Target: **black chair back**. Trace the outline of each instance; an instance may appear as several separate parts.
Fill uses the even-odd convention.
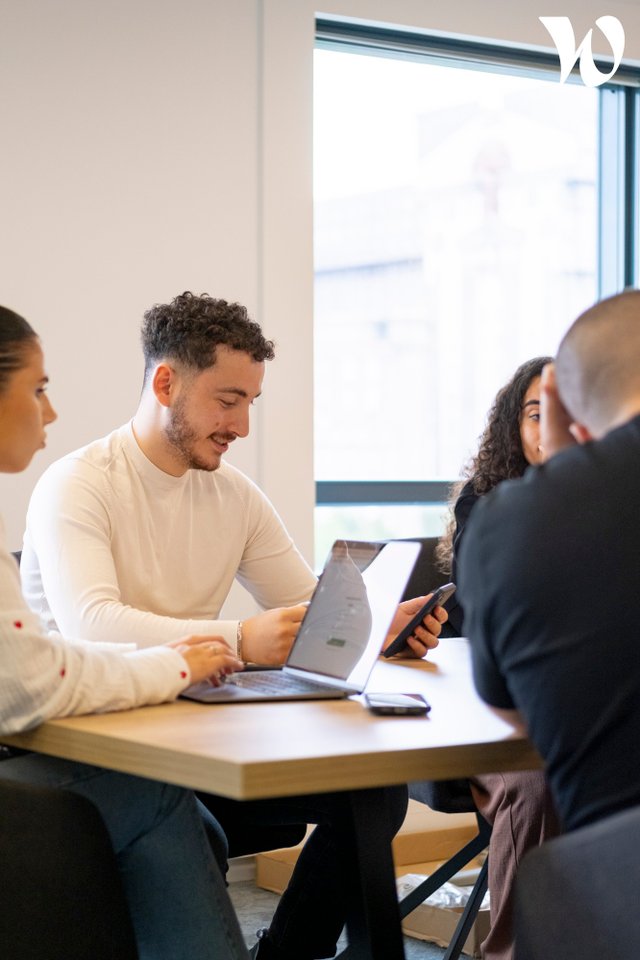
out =
[[[0,911],[0,944],[2,955],[13,960],[137,960],[138,954],[131,921],[110,839],[98,810],[85,798],[67,791],[33,786],[2,779],[0,770],[0,873],[3,905]]]
[[[424,803],[435,811],[447,813],[475,813],[477,809],[471,793],[468,779],[463,778],[443,781],[422,781],[409,784],[409,794],[410,798]]]
[[[635,956],[640,940],[640,913],[637,899],[640,882],[640,807],[636,807],[548,842],[526,854],[519,870],[516,889],[515,960],[600,960]]]
[[[408,539],[421,543],[421,550],[404,592],[402,600],[409,599],[429,593],[447,579],[445,575],[438,570],[435,561],[435,550],[440,538],[434,537],[417,537]]]

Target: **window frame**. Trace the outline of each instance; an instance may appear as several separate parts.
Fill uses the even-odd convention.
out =
[[[612,80],[599,86],[598,153],[598,220],[597,279],[598,299],[637,285],[640,277],[640,244],[637,239],[640,222],[640,193],[638,164],[640,160],[640,69],[622,63]],[[461,65],[481,70],[550,80],[559,78],[559,59],[557,54],[516,45],[510,46],[412,30],[402,30],[349,21],[317,17],[315,48],[413,60],[451,66]],[[330,480],[316,481],[316,506],[383,505],[400,504],[441,505],[447,502],[451,487],[459,478],[448,480],[404,481]],[[595,65],[603,72],[611,69],[612,61],[602,57],[594,57]],[[581,83],[578,62],[566,82]]]

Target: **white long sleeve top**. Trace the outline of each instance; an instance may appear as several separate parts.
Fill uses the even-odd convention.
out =
[[[190,634],[220,634],[235,648],[237,622],[217,619],[235,576],[263,609],[291,605],[308,599],[315,587],[316,577],[298,552],[270,501],[245,475],[225,462],[214,472],[189,470],[181,477],[170,476],[148,460],[137,443],[130,423],[107,436],[61,459],[48,468],[36,486],[29,506],[21,567],[24,594],[32,610],[50,627],[68,636],[81,636],[89,640],[134,640],[140,646],[150,646]]]
[[[26,730],[48,718],[125,709],[174,699],[191,681],[187,663],[174,649],[158,647],[147,650],[128,652],[118,645],[98,645],[81,641],[67,641],[58,636],[45,635],[37,618],[28,608],[21,594],[17,563],[5,547],[3,530],[0,522],[0,736]]]

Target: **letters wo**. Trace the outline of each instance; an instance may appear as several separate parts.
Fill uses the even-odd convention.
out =
[[[616,17],[607,15],[597,18],[596,23],[610,44],[615,59],[610,73],[603,74],[595,65],[592,50],[592,41],[593,27],[589,30],[580,45],[576,48],[573,28],[569,17],[542,17],[538,18],[550,34],[559,54],[561,75],[560,82],[565,82],[579,57],[580,76],[587,87],[598,87],[614,76],[621,62],[625,45],[625,34],[621,23]]]

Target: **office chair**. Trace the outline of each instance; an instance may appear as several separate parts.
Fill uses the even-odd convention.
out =
[[[467,778],[443,781],[424,781],[408,785],[410,798],[424,803],[434,810],[447,813],[475,813],[478,825],[478,833],[444,864],[404,898],[399,904],[401,917],[403,919],[489,846],[491,827],[480,814],[475,806]],[[428,593],[441,583],[445,577],[435,567],[435,549],[439,538],[412,538],[421,543],[421,551],[404,593],[403,600]],[[488,883],[488,857],[486,857],[444,956],[444,960],[457,960],[461,953],[472,925],[479,911]]]
[[[439,541],[439,537],[415,537],[406,539],[420,543],[421,549],[403,595],[403,600],[423,595],[430,592],[445,581],[447,577],[437,569],[435,561],[435,550]]]
[[[111,841],[97,808],[86,798],[68,791],[23,784],[0,778],[0,875],[2,883],[2,908],[0,912],[0,954],[12,960],[137,960],[138,954],[132,925]]]
[[[640,913],[637,906],[637,891],[640,884],[640,807],[635,807],[543,844],[526,855],[519,870],[516,888],[515,933],[515,960],[598,960],[635,956],[640,940]]]

